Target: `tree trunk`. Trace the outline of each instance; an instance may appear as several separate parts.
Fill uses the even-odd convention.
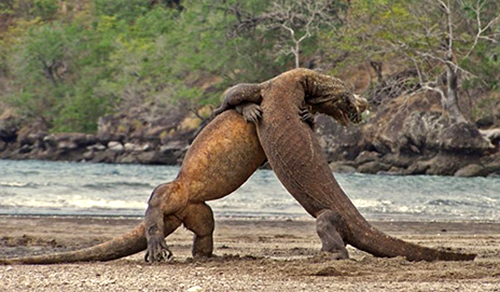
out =
[[[457,73],[451,65],[447,63],[446,68],[446,78],[447,84],[446,101],[446,105],[448,110],[457,123],[467,122],[466,118],[465,118],[460,109],[458,103],[458,78]]]
[[[300,46],[299,42],[295,41],[295,49],[294,53],[295,57],[295,68],[299,68],[300,66],[299,54]]]

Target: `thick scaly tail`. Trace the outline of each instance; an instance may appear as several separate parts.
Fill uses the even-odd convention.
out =
[[[342,214],[348,229],[348,235],[347,242],[357,248],[378,257],[391,257],[402,256],[411,261],[434,261],[438,260],[449,261],[473,261],[477,254],[472,254],[441,250],[422,246],[401,240],[390,236],[382,232],[369,224],[356,210],[357,216],[344,216],[347,214]]]
[[[144,231],[144,223],[142,223],[133,230],[133,231],[98,245],[79,250],[67,252],[56,253],[52,254],[17,258],[0,259],[0,264],[6,265],[11,264],[52,264],[97,261],[109,261],[131,255],[137,253],[146,249],[147,243]]]

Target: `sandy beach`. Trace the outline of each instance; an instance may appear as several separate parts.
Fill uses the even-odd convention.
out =
[[[351,260],[334,261],[319,252],[320,242],[315,232],[314,220],[297,221],[234,220],[216,218],[215,251],[216,257],[206,260],[193,260],[190,256],[192,233],[180,227],[176,232],[167,238],[167,242],[174,254],[174,259],[166,263],[150,265],[143,261],[144,253],[105,263],[85,263],[42,266],[0,266],[0,291],[500,291],[500,223],[455,222],[449,223],[429,222],[371,222],[375,226],[392,235],[409,241],[431,247],[460,249],[465,252],[477,253],[478,257],[472,262],[409,262],[401,258],[378,258],[349,247]],[[139,223],[141,219],[53,217],[22,217],[0,216],[0,256],[7,257],[70,250],[91,246],[127,232]]]

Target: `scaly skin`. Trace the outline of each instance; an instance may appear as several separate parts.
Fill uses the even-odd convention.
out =
[[[252,85],[245,84],[240,91],[238,86],[233,87],[228,92],[221,108],[215,112],[219,113],[228,108],[247,102],[260,103],[261,118],[257,122],[257,130],[260,141],[269,162],[279,179],[296,200],[314,217],[321,218],[326,215],[335,226],[332,231],[332,225],[322,226],[318,225],[318,232],[333,235],[327,241],[332,252],[337,252],[341,258],[347,257],[345,242],[378,257],[388,257],[403,256],[412,261],[457,260],[473,260],[477,255],[443,251],[416,245],[387,235],[371,226],[361,215],[337,183],[329,167],[318,141],[309,127],[303,123],[297,113],[304,104],[313,104],[319,95],[327,99],[330,91],[316,84],[327,84],[325,77],[306,69],[296,69],[284,73],[264,83]],[[257,88],[260,88],[260,94],[256,94]],[[348,116],[353,120],[356,116]]]
[[[208,256],[212,254],[214,221],[212,211],[205,201],[224,197],[232,192],[247,180],[250,176],[265,160],[264,152],[261,147],[253,124],[245,122],[241,115],[234,111],[227,111],[209,123],[200,133],[193,142],[187,153],[178,176],[174,181],[160,185],[153,191],[146,214],[145,221],[129,233],[99,245],[76,251],[29,257],[8,259],[0,259],[0,264],[44,264],[65,263],[87,261],[104,261],[116,259],[137,253],[148,248],[147,261],[158,261],[171,256],[163,238],[171,233],[182,224],[195,234],[192,252],[194,256]]]
[[[150,199],[145,221],[130,233],[93,247],[76,251],[22,258],[0,260],[4,264],[48,264],[90,261],[106,261],[128,256],[148,248],[147,261],[159,261],[169,257],[170,253],[163,239],[183,223],[189,229],[195,233],[193,248],[192,252],[194,256],[208,256],[212,254],[213,246],[213,214],[204,201],[224,197],[242,184],[266,158],[258,140],[254,125],[243,120],[242,116],[232,111],[227,111],[216,118],[205,128],[193,142],[187,154],[177,179],[171,182],[157,186]],[[328,230],[334,229],[332,223],[338,218],[330,218],[327,211],[323,215],[318,217],[318,233],[323,243],[322,250],[331,251],[331,242],[337,237],[335,229],[331,235]],[[342,122],[344,118],[337,107],[343,103],[337,103],[335,98],[331,98],[320,103],[304,105],[315,111],[327,112]],[[237,109],[248,117],[255,112],[255,104],[248,104]],[[350,105],[345,105],[344,108],[359,109]],[[365,100],[359,99],[357,104],[364,104]]]

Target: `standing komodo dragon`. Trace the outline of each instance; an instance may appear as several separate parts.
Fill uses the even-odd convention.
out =
[[[317,221],[318,232],[323,242],[323,250],[338,254],[339,258],[347,258],[346,243],[375,256],[386,257],[403,256],[412,261],[455,260],[473,260],[476,255],[437,250],[410,243],[387,235],[371,226],[361,215],[337,183],[329,167],[325,156],[312,130],[302,122],[298,114],[304,104],[315,104],[324,96],[339,95],[339,92],[331,92],[341,87],[324,87],[328,82],[328,76],[318,74],[308,69],[296,69],[284,73],[268,81],[258,84],[243,84],[234,86],[227,91],[223,105],[213,113],[218,114],[229,108],[249,103],[260,104],[260,107],[254,106],[251,111],[246,113],[246,119],[255,121],[259,138],[269,163],[284,186],[292,195]]]
[[[231,110],[223,113],[208,124],[195,139],[187,153],[178,176],[174,181],[160,185],[154,190],[150,199],[145,221],[129,233],[98,245],[81,250],[20,258],[0,259],[0,264],[47,264],[89,261],[106,261],[128,256],[147,249],[146,259],[150,261],[159,261],[171,255],[163,239],[182,224],[195,234],[192,252],[194,256],[211,256],[213,249],[213,237],[214,222],[212,211],[205,201],[224,197],[236,189],[247,180],[252,173],[266,160],[258,139],[254,124],[245,122],[242,116]],[[324,94],[318,97],[316,104],[304,104],[313,112],[321,112],[331,115],[341,123],[345,123],[345,117],[349,116],[353,122],[359,121],[361,112],[365,109],[365,100],[356,98],[350,94],[328,96]],[[336,88],[335,92],[340,92],[339,87],[349,92],[340,80],[325,76],[329,82],[323,86]],[[255,104],[249,104],[238,108],[239,111],[247,114],[255,111]],[[321,235],[323,243],[328,242],[328,235]],[[307,121],[308,115],[301,109],[302,118]]]

